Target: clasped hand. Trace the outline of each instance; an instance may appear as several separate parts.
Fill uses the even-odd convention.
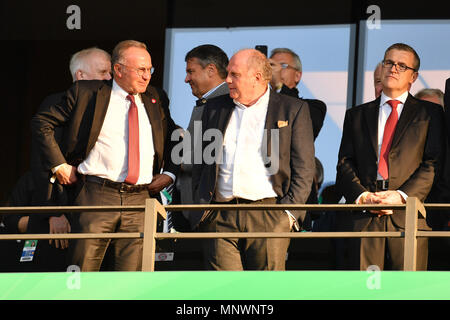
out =
[[[399,192],[392,190],[376,192],[367,192],[362,198],[360,204],[385,204],[387,205],[392,204],[401,204],[405,203],[404,199]],[[376,214],[380,217],[384,215],[388,215],[393,214],[393,209],[384,209],[382,210],[370,210],[371,213]]]

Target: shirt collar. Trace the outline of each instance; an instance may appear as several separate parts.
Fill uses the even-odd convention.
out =
[[[388,97],[388,96],[384,94],[384,92],[381,93],[380,102],[380,106],[383,106],[387,101],[392,100],[397,100],[401,102],[403,105],[406,101],[409,93],[410,92],[406,91],[404,93],[399,96],[395,98]]]
[[[129,94],[129,93],[119,86],[115,80],[113,80],[112,91],[112,93],[121,99],[126,100],[126,99]],[[140,95],[138,94],[136,94],[132,96],[134,96],[136,102],[136,99],[140,99]]]
[[[265,92],[251,107],[266,106],[268,105],[270,90],[268,85]],[[249,108],[234,99],[233,100],[233,101],[237,107],[238,107],[245,110],[245,109]]]
[[[217,86],[213,88],[206,93],[202,96],[202,99],[207,98],[215,91],[216,91],[216,89],[223,85],[226,82],[223,82],[221,83]]]

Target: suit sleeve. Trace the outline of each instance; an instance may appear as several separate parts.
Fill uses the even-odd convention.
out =
[[[291,170],[290,185],[287,194],[280,199],[280,203],[285,204],[293,203],[302,204],[306,203],[311,190],[313,179],[315,172],[314,143],[312,127],[309,111],[309,107],[306,102],[302,102],[302,106],[293,121],[292,126],[291,146],[290,155],[291,156],[290,161]],[[293,214],[298,218],[301,212],[297,212]],[[283,146],[280,147],[282,151]]]
[[[319,100],[311,99],[307,101],[310,108],[310,114],[312,122],[314,138],[315,140],[319,134],[323,124],[326,114],[327,108],[325,103]]]
[[[162,108],[164,113],[167,120],[167,133],[164,150],[164,171],[167,171],[177,176],[179,172],[180,165],[175,164],[172,160],[172,151],[175,146],[179,141],[172,141],[171,137],[174,130],[180,127],[177,126],[171,117],[170,113],[169,104],[169,99],[165,91],[159,88],[156,88],[157,92],[158,92],[161,103]]]
[[[356,155],[353,143],[353,134],[352,130],[353,126],[352,123],[353,121],[351,112],[347,111],[345,116],[342,139],[339,151],[337,168],[336,189],[340,194],[345,197],[347,203],[354,203],[358,196],[367,190],[361,183],[357,175],[355,162],[356,160]]]
[[[427,105],[426,107],[430,115],[430,119],[428,127],[422,160],[419,166],[411,176],[399,189],[404,192],[409,196],[417,197],[423,201],[424,201],[432,187],[435,177],[438,177],[441,171],[442,160],[445,153],[444,124],[444,117],[442,109],[437,106]]]
[[[55,138],[55,129],[64,125],[70,118],[73,108],[75,104],[78,90],[78,82],[75,83],[66,93],[60,101],[54,104],[42,104],[37,113],[33,117],[31,121],[31,128],[34,142],[36,143],[36,147],[41,157],[44,170],[50,170],[58,165],[65,163],[66,161]]]

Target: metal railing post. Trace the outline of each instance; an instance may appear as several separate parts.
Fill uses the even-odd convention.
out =
[[[417,243],[418,221],[418,216],[419,210],[425,218],[425,210],[421,202],[417,198],[413,197],[408,197],[406,202],[405,223],[404,248],[404,271],[416,271],[417,251]]]
[[[153,273],[155,265],[156,238],[157,224],[158,213],[164,219],[166,219],[166,213],[164,207],[155,199],[147,199],[145,204],[144,219],[143,251],[142,260],[142,271],[149,271]]]

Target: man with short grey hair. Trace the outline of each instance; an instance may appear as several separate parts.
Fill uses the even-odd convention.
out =
[[[425,88],[415,93],[415,97],[419,99],[429,101],[438,104],[443,107],[444,107],[444,93],[439,89],[429,88]]]
[[[157,195],[165,187],[174,182],[179,166],[175,165],[170,156],[174,144],[169,140],[175,127],[168,108],[169,101],[164,91],[149,84],[153,70],[152,60],[145,44],[131,40],[127,40],[119,43],[113,51],[113,59],[117,51],[118,58],[113,60],[114,76],[112,80],[104,80],[76,81],[66,93],[61,102],[40,109],[32,120],[33,134],[39,145],[39,151],[42,156],[44,168],[53,174],[60,184],[72,187],[73,204],[83,206],[112,205],[118,206],[144,205],[149,195]],[[123,271],[137,271],[141,269],[142,261],[142,239],[82,239],[75,245],[72,264],[80,266],[81,271],[99,271],[107,249],[111,248],[113,259],[112,270]],[[144,212],[118,210],[113,212],[94,213],[82,212],[79,216],[80,231],[84,233],[143,232]],[[63,127],[63,141],[58,145],[53,137],[54,130]]]
[[[271,52],[269,61],[272,67],[272,78],[270,82],[272,89],[282,94],[288,95],[293,97],[300,98],[297,86],[301,79],[303,74],[301,61],[299,56],[291,50],[287,48],[274,48]],[[327,108],[325,103],[320,100],[314,99],[303,99],[308,103],[310,110],[310,114],[313,126],[314,139],[315,137],[316,139],[323,125]]]
[[[111,80],[111,58],[110,54],[103,50],[95,47],[80,50],[72,56],[70,62],[70,66],[69,66],[73,81],[82,80]]]

